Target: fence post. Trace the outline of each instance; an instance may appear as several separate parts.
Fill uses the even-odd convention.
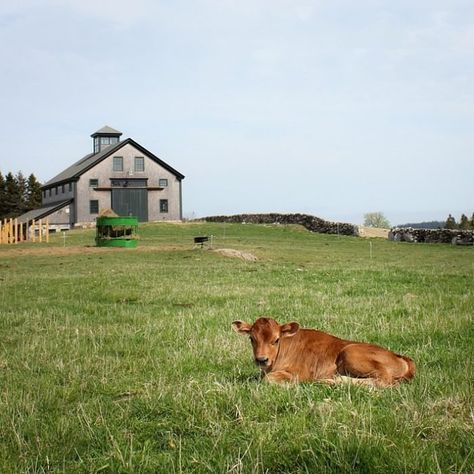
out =
[[[39,219],[39,242],[42,243],[42,230],[43,232],[42,225],[42,219]]]
[[[46,243],[49,243],[49,220],[47,217],[46,222]]]

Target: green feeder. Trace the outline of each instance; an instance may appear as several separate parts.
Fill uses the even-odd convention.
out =
[[[138,221],[137,217],[129,217],[124,216],[120,217],[98,217],[96,220],[96,245],[102,247],[121,247],[134,248],[137,246],[138,230]]]

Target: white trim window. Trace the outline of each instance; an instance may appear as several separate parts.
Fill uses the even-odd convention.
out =
[[[145,170],[145,166],[144,157],[134,157],[134,172],[144,172]]]
[[[122,172],[123,170],[123,157],[121,156],[114,156],[113,159],[113,171],[116,172]]]

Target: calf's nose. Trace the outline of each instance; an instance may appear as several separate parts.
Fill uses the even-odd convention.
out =
[[[268,357],[256,357],[256,363],[259,365],[266,365],[268,361]]]

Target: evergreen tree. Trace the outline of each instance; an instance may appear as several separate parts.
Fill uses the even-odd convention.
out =
[[[26,201],[27,211],[35,209],[40,208],[42,203],[41,186],[34,174],[30,174],[28,178],[27,185],[27,197]]]
[[[17,189],[17,199],[15,213],[16,216],[23,214],[27,209],[27,183],[26,179],[20,170],[15,177],[16,181]]]
[[[40,207],[42,202],[41,185],[32,173],[27,180],[20,170],[15,176],[11,171],[4,177],[0,171],[0,219],[13,217],[16,217],[30,210]]]
[[[466,230],[467,230],[470,228],[470,224],[469,220],[465,214],[462,214],[461,219],[460,217],[459,229]]]
[[[457,227],[457,225],[454,217],[450,214],[449,215],[446,221],[445,226],[446,229],[456,229]]]
[[[18,204],[20,201],[20,194],[18,189],[17,182],[13,174],[10,171],[5,178],[5,197],[4,199],[5,213],[4,217],[10,218],[18,215],[17,210]]]
[[[470,227],[473,231],[474,229],[474,211],[473,213],[470,220]]]
[[[3,219],[6,215],[6,196],[5,185],[6,187],[5,179],[0,170],[0,219]]]

